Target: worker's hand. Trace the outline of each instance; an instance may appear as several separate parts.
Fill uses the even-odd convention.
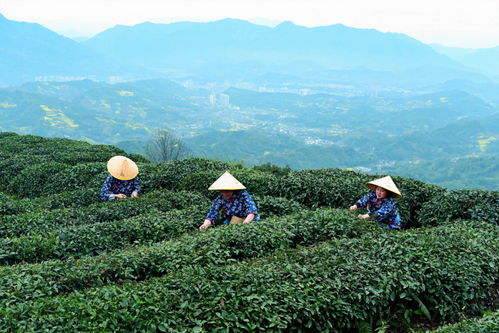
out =
[[[352,211],[354,211],[358,209],[358,206],[357,205],[354,205],[350,206],[349,210]]]
[[[244,223],[249,223],[253,221],[255,216],[256,215],[252,213],[248,215],[243,222]]]
[[[210,224],[212,224],[210,220],[205,220],[203,224],[198,228],[201,230],[202,230],[206,229],[212,225]]]
[[[134,191],[131,195],[131,198],[137,198],[138,196],[139,195],[135,192]]]
[[[118,199],[123,199],[128,197],[124,194],[117,194],[114,196]]]
[[[359,213],[358,218],[363,219],[368,219],[370,216],[367,214],[360,214]]]

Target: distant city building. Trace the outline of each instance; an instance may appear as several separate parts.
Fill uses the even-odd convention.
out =
[[[229,95],[221,93],[221,94],[210,93],[209,99],[210,105],[216,106],[214,105],[225,107],[230,107],[230,102]]]
[[[110,76],[108,79],[108,83],[112,84],[126,82],[131,80],[125,80],[123,77],[119,76]]]
[[[184,81],[181,83],[183,87],[188,88],[190,88],[194,86],[194,82],[191,80],[187,80],[185,81]]]
[[[367,167],[358,166],[356,167],[352,168],[356,171],[364,173],[368,173],[372,171],[372,169]]]
[[[40,82],[59,82],[78,81],[84,80],[86,79],[95,80],[95,76],[56,76],[53,75],[49,76],[39,76],[35,77],[35,81]]]
[[[218,104],[221,106],[228,107],[230,106],[229,95],[225,94],[219,94],[219,100]]]
[[[213,92],[212,94],[210,94],[209,98],[211,106],[212,105],[216,105],[216,100],[217,102],[216,96]]]

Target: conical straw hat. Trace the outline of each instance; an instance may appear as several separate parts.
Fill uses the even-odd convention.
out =
[[[380,187],[388,191],[392,192],[394,198],[400,198],[403,196],[402,195],[396,186],[393,180],[390,176],[388,176],[368,182],[366,184],[371,190],[375,191],[376,187]]]
[[[136,177],[138,173],[138,168],[136,164],[130,159],[126,157],[122,156],[114,156],[109,160],[107,164],[107,168],[110,174],[115,178],[122,180],[130,180]]]
[[[208,190],[239,190],[246,189],[246,187],[241,183],[233,176],[228,172],[227,171],[221,176],[210,186]]]

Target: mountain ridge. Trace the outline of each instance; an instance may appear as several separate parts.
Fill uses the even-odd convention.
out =
[[[291,22],[285,22],[273,28],[254,24],[243,20],[225,19],[208,23],[184,22],[164,24],[154,23],[143,23],[130,27],[117,27],[108,29],[83,43],[112,57],[120,55],[128,61],[139,60],[132,58],[141,52],[136,46],[149,46],[144,50],[154,50],[164,61],[160,61],[149,54],[149,58],[155,65],[178,61],[171,53],[182,53],[184,58],[190,56],[189,52],[198,52],[203,55],[205,64],[217,63],[216,59],[208,58],[214,55],[221,57],[226,61],[240,63],[245,61],[258,60],[260,56],[267,61],[275,62],[284,60],[282,52],[286,51],[286,62],[306,60],[324,65],[342,68],[363,65],[376,69],[382,68],[399,69],[429,62],[452,67],[459,66],[447,57],[437,53],[432,48],[409,36],[397,33],[386,33],[373,29],[363,29],[353,28],[340,24],[310,28],[296,25]],[[146,32],[153,35],[149,38],[140,33]],[[387,58],[384,63],[380,61],[383,57]],[[408,60],[415,62],[409,66]],[[116,39],[119,34],[120,40]]]

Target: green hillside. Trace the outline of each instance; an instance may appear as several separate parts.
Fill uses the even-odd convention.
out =
[[[214,94],[204,86],[190,86],[187,82],[182,85],[168,80],[148,80],[110,84],[83,80],[67,82],[31,82],[15,88],[0,89],[0,130],[51,137],[63,137],[95,143],[113,144],[130,153],[145,154],[144,144],[158,128],[171,130],[186,143],[193,156],[243,162],[249,166],[267,163],[299,169],[334,168],[349,168],[375,173],[388,173],[415,178],[451,188],[497,189],[497,172],[490,166],[481,169],[480,159],[493,161],[499,150],[499,114],[495,105],[462,91],[450,90],[433,93],[388,93],[381,96],[318,93],[304,94],[285,92],[261,92],[232,88],[223,91],[230,104],[220,104],[220,94]],[[455,159],[472,163],[469,167],[459,168],[459,177],[449,177],[455,167]]]
[[[430,161],[426,161],[422,160],[410,163],[401,163],[391,168],[386,168],[390,173],[402,176],[411,177],[448,188],[455,189],[462,188],[465,183],[469,188],[482,189],[499,189],[499,156],[471,156],[459,158],[445,159],[437,159]]]
[[[483,331],[496,328],[499,267],[499,192],[479,190],[449,190],[409,178],[393,177],[404,196],[397,202],[405,225],[402,232],[389,232],[370,220],[360,220],[346,208],[368,190],[362,183],[381,175],[368,175],[340,169],[292,170],[269,165],[246,168],[239,164],[196,158],[155,164],[138,155],[127,155],[137,162],[143,190],[138,198],[101,203],[98,198],[99,189],[107,174],[106,162],[111,156],[125,153],[116,147],[57,138],[47,138],[3,132],[0,136],[0,180],[3,185],[0,195],[0,332],[375,332],[423,331],[437,328],[438,332]],[[246,186],[256,202],[262,219],[255,223],[213,227],[202,233],[198,229],[215,194],[206,189],[226,169]]]

